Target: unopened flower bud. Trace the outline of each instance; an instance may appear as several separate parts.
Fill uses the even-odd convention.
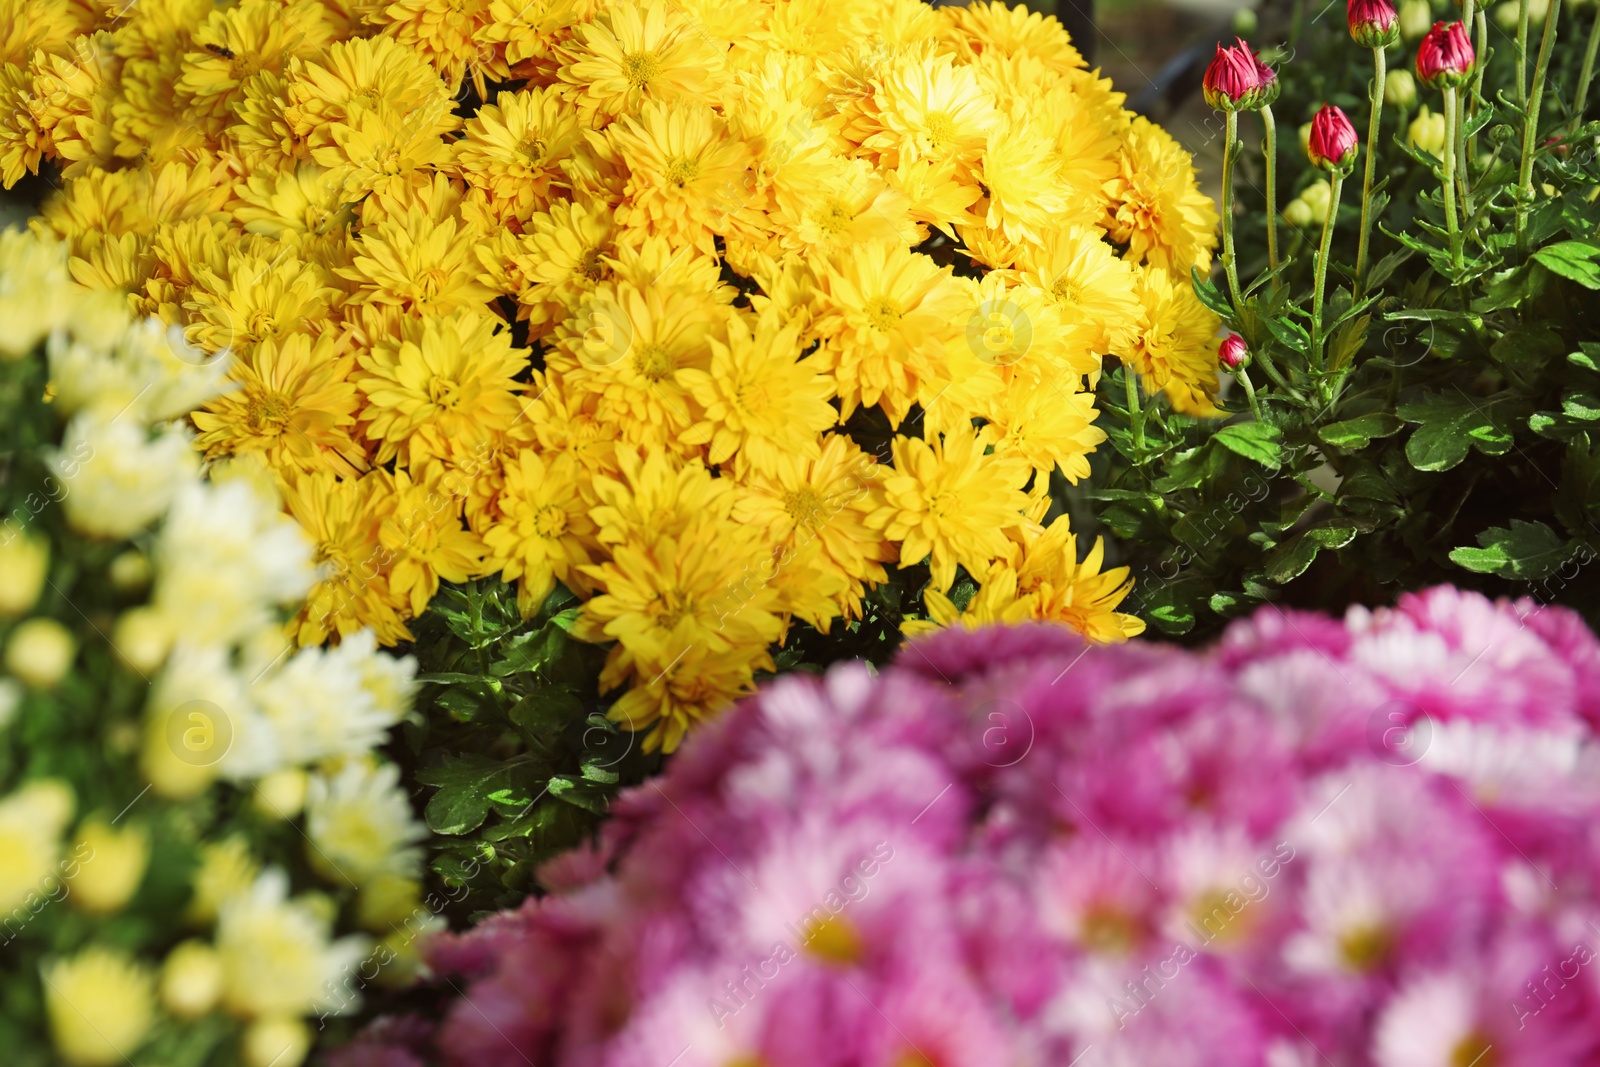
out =
[[[189,940],[178,945],[169,953],[163,967],[160,983],[160,995],[163,1006],[173,1015],[182,1019],[192,1019],[209,1013],[216,1004],[222,988],[223,974],[219,955],[210,945],[198,940]]]
[[[49,559],[49,543],[42,538],[27,534],[7,531],[9,541],[0,536],[0,616],[17,616],[28,612],[36,603],[46,577]]]
[[[1358,139],[1355,129],[1341,109],[1327,104],[1314,116],[1307,151],[1308,157],[1315,166],[1345,174],[1353,164],[1358,151]]]
[[[308,775],[303,769],[291,767],[279,770],[262,777],[255,786],[254,806],[260,814],[273,819],[291,819],[297,816],[304,807],[309,783]]]
[[[1463,22],[1436,22],[1419,45],[1416,60],[1416,73],[1419,80],[1427,87],[1458,87],[1468,80],[1473,70],[1475,55]]]
[[[1240,39],[1236,46],[1228,47],[1217,44],[1215,56],[1205,72],[1203,80],[1203,94],[1207,103],[1215,109],[1230,112],[1251,109],[1259,95],[1261,81],[1257,60],[1247,45]]]
[[[1296,198],[1289,203],[1283,210],[1282,215],[1286,223],[1297,228],[1304,228],[1314,224],[1315,218],[1312,207],[1304,199]]]
[[[1332,194],[1331,183],[1325,179],[1319,179],[1300,193],[1300,197],[1311,209],[1315,219],[1319,221],[1325,217],[1330,203]]]
[[[1347,15],[1349,30],[1353,39],[1360,45],[1370,48],[1385,48],[1398,42],[1400,36],[1398,12],[1388,0],[1348,0]]]
[[[1243,339],[1238,334],[1230,333],[1219,343],[1218,356],[1220,364],[1229,371],[1236,371],[1248,365],[1250,361],[1250,355]]]
[[[1424,36],[1432,25],[1433,17],[1431,5],[1428,0],[1403,0],[1398,10],[1400,30],[1403,38],[1408,41],[1416,40]]]
[[[240,1039],[240,1058],[247,1067],[300,1067],[310,1049],[311,1033],[305,1022],[297,1018],[286,1017],[257,1019],[246,1027]]]
[[[1415,78],[1408,70],[1397,69],[1387,72],[1384,89],[1384,103],[1390,106],[1405,109],[1415,106],[1418,94]]]
[[[1442,159],[1444,150],[1446,126],[1443,114],[1433,112],[1424,104],[1408,128],[1408,143],[1420,150]]]
[[[76,654],[76,641],[70,632],[58,621],[48,618],[34,618],[20,623],[11,634],[5,649],[5,666],[11,674],[28,685],[48,690],[59,683],[69,670]]]

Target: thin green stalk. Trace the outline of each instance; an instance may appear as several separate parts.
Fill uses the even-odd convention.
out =
[[[1235,149],[1237,138],[1237,112],[1227,111],[1222,181],[1222,229],[1224,249],[1222,257],[1235,313],[1242,312],[1244,304],[1238,280],[1234,247],[1233,192],[1233,170],[1236,153]]]
[[[1358,247],[1355,269],[1354,294],[1358,300],[1365,291],[1365,275],[1370,236],[1372,190],[1380,131],[1386,66],[1386,58],[1382,46],[1372,48],[1374,68],[1374,79],[1369,93],[1370,113],[1361,208],[1361,218]]]
[[[1591,81],[1593,76],[1597,51],[1600,46],[1600,3],[1596,3],[1594,20],[1592,23],[1574,101],[1570,129],[1575,129],[1581,122]]]
[[[1265,182],[1267,242],[1270,268],[1275,270],[1279,264],[1276,231],[1277,214],[1275,188],[1276,154],[1276,124],[1270,105],[1261,107],[1261,114],[1265,129],[1264,147],[1265,167]],[[1275,292],[1279,281],[1275,276],[1271,284]]]
[[[1485,11],[1480,9],[1476,16],[1477,37],[1476,42],[1476,59],[1472,97],[1475,115],[1478,102],[1482,101],[1482,89],[1488,51],[1487,20]],[[1468,142],[1468,153],[1473,158],[1477,158],[1476,134]]]
[[[1443,192],[1445,213],[1453,265],[1459,270],[1462,266],[1462,243],[1457,220],[1455,190],[1455,170],[1457,156],[1455,142],[1459,128],[1456,88],[1448,86],[1443,89],[1445,110],[1446,138],[1443,155]]]
[[[1335,170],[1330,173],[1331,190],[1329,204],[1323,227],[1320,249],[1315,266],[1315,286],[1313,296],[1310,359],[1310,364],[1320,380],[1323,367],[1322,350],[1322,316],[1332,235],[1342,189],[1343,175]]]
[[[1142,462],[1144,443],[1144,415],[1140,405],[1137,372],[1130,366],[1124,363],[1123,370],[1126,392],[1126,399],[1133,438],[1136,464]]]
[[[1519,194],[1515,217],[1515,235],[1518,251],[1526,252],[1526,219],[1533,196],[1532,169],[1544,84],[1554,44],[1561,5],[1560,0],[1551,0],[1547,14],[1528,102],[1519,173]]]
[[[1527,102],[1526,73],[1527,34],[1529,22],[1529,0],[1519,0],[1517,36],[1517,54],[1516,101],[1520,108],[1525,107]]]
[[[1253,386],[1245,367],[1241,366],[1233,372],[1246,394],[1249,406],[1256,422],[1264,422]]]

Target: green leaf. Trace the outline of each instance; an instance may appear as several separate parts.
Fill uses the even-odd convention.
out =
[[[596,815],[605,815],[608,810],[611,791],[607,784],[568,775],[560,775],[551,778],[548,784],[548,790],[551,795],[567,803]]]
[[[1448,470],[1459,464],[1473,445],[1488,455],[1500,455],[1509,450],[1513,442],[1506,410],[1507,405],[1496,399],[1476,401],[1458,391],[1456,395],[1440,394],[1421,402],[1402,405],[1396,411],[1404,421],[1420,424],[1406,444],[1406,455],[1412,466],[1421,471],[1436,472]]]
[[[1481,548],[1459,547],[1451,551],[1450,559],[1467,570],[1512,579],[1537,580],[1545,578],[1556,570],[1565,556],[1567,547],[1556,533],[1544,523],[1513,519],[1509,528],[1491,528],[1476,535]]]
[[[568,726],[584,717],[585,711],[582,701],[575,693],[563,686],[549,685],[539,685],[519,700],[509,712],[510,721],[526,732],[530,739],[548,751],[553,749]]]
[[[1329,339],[1327,354],[1327,366],[1332,371],[1339,371],[1349,364],[1365,342],[1370,322],[1370,316],[1365,314],[1340,324]]]
[[[1401,419],[1388,412],[1373,412],[1356,418],[1326,425],[1318,431],[1319,437],[1329,446],[1345,451],[1357,451],[1366,447],[1372,440],[1388,437],[1398,432],[1404,425]]]
[[[1290,320],[1273,317],[1265,317],[1260,321],[1278,341],[1294,352],[1303,353],[1308,349],[1310,341],[1309,333],[1302,327]]]
[[[1191,267],[1191,276],[1195,294],[1202,304],[1220,316],[1231,319],[1235,313],[1233,307],[1216,286],[1204,278],[1196,267]]]
[[[1307,536],[1307,531],[1295,535],[1276,549],[1266,560],[1266,577],[1279,585],[1285,584],[1302,574],[1314,561],[1321,546],[1316,540]]]
[[[1370,292],[1380,288],[1394,272],[1415,254],[1412,249],[1400,248],[1386,255],[1371,267],[1368,273],[1367,285]]]
[[[1600,289],[1600,251],[1600,247],[1583,241],[1569,240],[1548,245],[1534,252],[1531,258],[1545,268],[1556,274],[1592,289]]]
[[[1588,394],[1582,393],[1570,393],[1563,397],[1562,405],[1563,413],[1570,418],[1581,421],[1594,421],[1600,418],[1600,402]]]
[[[1237,454],[1271,468],[1276,468],[1281,464],[1282,449],[1280,444],[1281,432],[1277,427],[1269,423],[1252,421],[1225,426],[1213,435],[1213,440]]]
[[[417,777],[422,783],[440,788],[428,802],[424,814],[428,825],[436,833],[447,835],[465,834],[479,827],[487,816],[491,795],[510,786],[510,768],[500,761],[471,753],[463,755],[446,754],[441,765],[418,770]]]

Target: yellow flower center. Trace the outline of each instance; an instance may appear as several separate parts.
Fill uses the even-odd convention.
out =
[[[737,395],[737,403],[745,412],[754,415],[759,415],[770,406],[771,399],[765,385],[757,383],[746,385],[740,388]]]
[[[253,433],[274,435],[282,433],[286,427],[292,412],[290,405],[283,397],[274,393],[260,393],[251,397],[246,406],[246,420]]]
[[[931,145],[937,147],[953,141],[956,136],[956,129],[955,122],[949,114],[943,111],[934,111],[927,114],[925,122],[928,139]]]
[[[433,299],[446,290],[450,283],[448,274],[440,268],[430,268],[422,273],[418,280],[419,289],[424,299]]]
[[[685,618],[692,614],[693,601],[676,590],[668,590],[658,600],[657,626],[664,630],[671,631]]]
[[[797,526],[812,529],[820,528],[827,521],[826,500],[818,491],[809,486],[805,486],[785,494],[783,500],[785,508]]]
[[[276,336],[278,329],[274,316],[270,312],[258,311],[250,317],[248,325],[248,334],[252,340],[259,341],[267,337]]]
[[[669,161],[665,169],[665,177],[668,182],[681,188],[696,178],[699,172],[699,164],[694,160],[681,157],[676,157]]]
[[[888,332],[897,326],[902,317],[902,313],[898,306],[886,297],[877,297],[868,302],[865,309],[866,317],[872,326],[881,331]]]
[[[577,271],[592,281],[600,281],[610,276],[611,270],[603,261],[603,257],[609,254],[611,250],[609,246],[596,246],[585,249],[580,259]]]
[[[1481,1033],[1473,1032],[1461,1040],[1453,1050],[1449,1061],[1450,1067],[1497,1067],[1501,1057],[1493,1051],[1492,1045]]]
[[[549,504],[539,507],[534,516],[534,529],[538,536],[549,539],[557,539],[566,533],[568,517],[565,511],[558,506]]]
[[[622,60],[623,72],[631,87],[635,89],[642,89],[661,74],[662,62],[654,52],[646,51],[627,53]]]
[[[861,959],[863,948],[859,936],[849,922],[841,916],[831,916],[809,925],[804,948],[813,955],[826,961],[843,964],[853,963]]]
[[[1057,301],[1068,306],[1076,306],[1080,304],[1082,299],[1082,289],[1073,279],[1064,276],[1052,286],[1051,292]]]
[[[848,227],[853,221],[853,216],[841,200],[831,199],[814,217],[818,225],[828,236],[836,236]]]
[[[530,163],[537,163],[543,160],[546,150],[545,141],[534,131],[530,131],[523,139],[518,146],[518,150],[527,157]]]
[[[641,347],[635,354],[633,359],[635,371],[650,382],[658,382],[671,376],[675,370],[675,363],[670,353],[660,345],[648,344]]]
[[[928,513],[935,518],[943,518],[949,515],[960,515],[962,504],[960,494],[947,491],[940,491],[933,494],[928,501]]]
[[[1340,955],[1352,969],[1359,971],[1371,971],[1383,963],[1393,947],[1393,938],[1391,932],[1379,923],[1355,928],[1339,938]]]
[[[428,393],[430,402],[444,408],[454,410],[461,400],[461,391],[459,383],[447,378],[437,376],[430,379],[428,386]]]
[[[1089,908],[1083,916],[1080,929],[1080,937],[1085,947],[1094,952],[1121,955],[1127,955],[1137,947],[1141,939],[1141,930],[1137,919],[1121,909],[1109,905],[1101,904]]]

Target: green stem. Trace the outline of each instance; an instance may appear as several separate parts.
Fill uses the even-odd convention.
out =
[[[1322,232],[1320,249],[1315,266],[1315,286],[1313,295],[1310,364],[1320,380],[1323,367],[1322,350],[1322,315],[1332,235],[1342,189],[1343,176],[1338,170],[1330,171],[1331,194]]]
[[[1476,44],[1476,58],[1473,88],[1474,114],[1478,105],[1482,100],[1483,84],[1488,52],[1487,21],[1485,10],[1479,9],[1476,18],[1477,37]],[[1476,159],[1476,137],[1475,134],[1468,144],[1469,153]]]
[[[1262,106],[1261,114],[1265,129],[1264,147],[1265,167],[1265,182],[1267,242],[1270,268],[1275,270],[1279,265],[1276,231],[1277,216],[1275,186],[1276,156],[1276,129],[1275,120],[1270,106]],[[1276,292],[1278,281],[1275,276],[1271,284]]]
[[[1233,372],[1246,394],[1250,409],[1256,422],[1264,422],[1253,386],[1245,367],[1241,366]]]
[[[1360,231],[1355,269],[1354,294],[1358,300],[1365,291],[1365,275],[1370,236],[1372,191],[1380,132],[1386,65],[1386,57],[1382,47],[1373,47],[1374,78],[1369,95],[1370,113],[1362,196]]]
[[[1520,109],[1525,107],[1527,102],[1526,71],[1527,33],[1529,22],[1529,0],[1519,0],[1517,36],[1516,40],[1517,51],[1516,101]]]
[[[1445,121],[1446,129],[1443,156],[1443,192],[1445,213],[1453,265],[1459,270],[1462,265],[1462,244],[1457,219],[1455,192],[1455,170],[1457,154],[1455,148],[1455,139],[1459,129],[1456,89],[1447,85],[1444,89]]]
[[[1600,46],[1600,3],[1597,2],[1578,83],[1572,111],[1570,128],[1575,129],[1581,122],[1591,81],[1593,76],[1597,51]]]
[[[1142,457],[1144,446],[1144,414],[1140,407],[1137,373],[1129,364],[1123,364],[1123,370],[1126,392],[1126,398],[1133,438],[1136,464],[1142,463]]]
[[[1244,305],[1238,281],[1234,248],[1233,191],[1233,170],[1236,154],[1235,147],[1237,139],[1237,112],[1226,111],[1226,141],[1224,149],[1222,184],[1222,229],[1224,249],[1222,258],[1235,313],[1241,315]]]
[[[1561,4],[1560,0],[1550,0],[1528,101],[1519,173],[1519,193],[1515,217],[1515,234],[1517,247],[1520,252],[1526,252],[1526,219],[1533,196],[1533,181],[1532,174],[1539,118],[1545,79],[1554,43]]]

